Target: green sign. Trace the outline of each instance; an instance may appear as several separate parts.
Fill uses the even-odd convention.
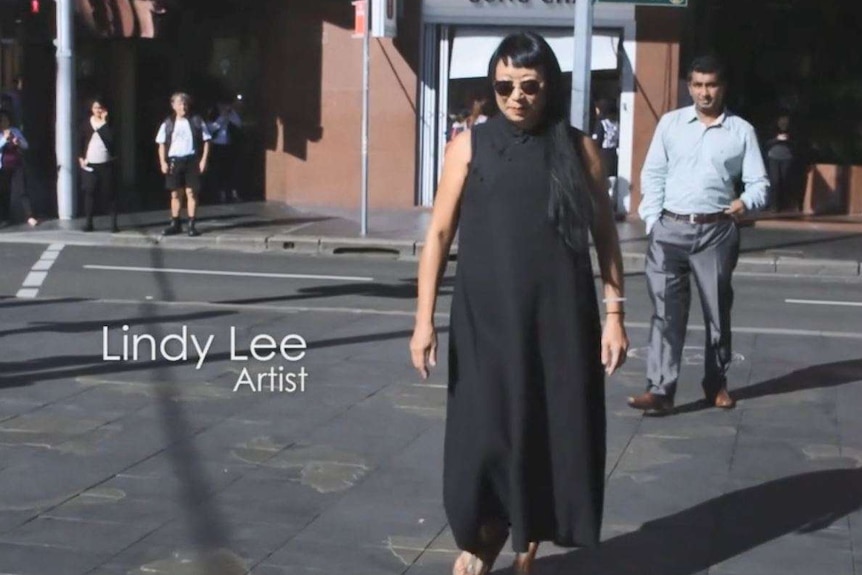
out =
[[[630,4],[654,6],[683,7],[687,7],[688,0],[596,0],[601,3],[611,3]]]

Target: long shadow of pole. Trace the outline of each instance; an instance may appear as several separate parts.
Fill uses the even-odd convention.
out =
[[[197,452],[193,444],[193,433],[179,398],[181,391],[172,379],[167,365],[158,363],[152,371],[159,411],[168,442],[167,453],[181,489],[181,499],[191,534],[191,539],[201,565],[200,572],[209,575],[241,575],[248,570],[229,552],[230,542],[226,523],[214,502]],[[158,287],[158,301],[174,301],[175,293],[167,274],[154,274]],[[165,268],[161,248],[155,246],[150,252],[151,266],[155,269]],[[155,315],[155,306],[145,302],[140,305],[141,316],[148,318]],[[162,335],[160,325],[156,323],[151,333],[159,342]]]
[[[616,575],[693,575],[706,572],[710,567],[785,535],[818,531],[862,507],[862,469],[835,469],[792,476],[726,494],[686,510],[646,523],[637,531],[609,539],[598,548],[579,550],[560,556],[537,560],[537,572],[570,575],[606,573]]]

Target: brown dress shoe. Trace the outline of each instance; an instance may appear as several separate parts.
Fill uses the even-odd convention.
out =
[[[730,395],[726,388],[722,388],[722,389],[718,391],[715,397],[714,403],[715,407],[722,409],[732,409],[736,406],[736,401]]]
[[[634,409],[641,410],[648,414],[664,414],[673,410],[673,399],[663,396],[654,394],[650,392],[646,392],[640,395],[628,398],[628,405]]]

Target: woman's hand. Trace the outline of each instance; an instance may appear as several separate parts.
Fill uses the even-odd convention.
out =
[[[437,341],[436,332],[433,325],[429,323],[416,324],[410,343],[410,347],[411,357],[413,365],[421,375],[423,380],[428,378],[429,372],[429,367],[436,367]]]
[[[611,375],[620,367],[625,363],[629,342],[626,333],[623,321],[624,316],[620,314],[608,314],[603,331],[601,344],[602,350],[601,360],[605,368],[607,375]]]
[[[84,158],[79,158],[79,164],[82,169],[85,169],[88,165],[88,163],[86,159]]]

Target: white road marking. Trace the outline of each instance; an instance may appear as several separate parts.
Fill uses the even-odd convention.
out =
[[[39,289],[47,278],[48,272],[64,247],[64,244],[51,244],[42,254],[40,258],[33,266],[23,282],[22,287],[15,296],[22,299],[32,299],[37,297]]]
[[[742,327],[732,326],[731,331],[734,333],[743,333],[765,335],[780,335],[810,337],[820,337],[842,339],[857,339],[862,340],[862,333],[796,329],[757,327]],[[650,329],[650,324],[646,322],[626,322],[625,327],[643,328]],[[701,325],[689,325],[688,328],[693,330],[704,331],[705,327]]]
[[[837,301],[821,300],[785,299],[785,303],[792,304],[812,305],[831,306],[858,307],[862,307],[862,302]]]
[[[23,287],[39,288],[47,277],[47,272],[35,271],[31,271],[25,279],[23,283]]]
[[[356,276],[339,276],[304,274],[288,274],[253,272],[238,272],[214,270],[202,270],[175,268],[162,268],[119,266],[93,265],[83,265],[84,269],[112,271],[157,273],[175,274],[221,276],[270,278],[279,279],[301,279],[335,281],[373,282],[375,278]]]
[[[53,265],[55,260],[41,260],[36,262],[32,268],[33,271],[48,271]]]
[[[392,316],[410,318],[415,318],[415,311],[385,310],[370,308],[325,307],[301,306],[283,306],[260,304],[232,304],[194,301],[148,301],[117,299],[111,298],[98,300],[99,302],[113,304],[128,304],[207,308],[284,313],[336,313],[358,315],[369,315]],[[781,335],[807,337],[818,337],[842,339],[862,340],[862,333],[756,327],[735,327],[731,330],[736,333],[743,333],[769,335]],[[625,327],[649,329],[651,325],[647,322],[626,322]],[[450,314],[438,312],[434,314],[435,319],[448,320]],[[688,329],[703,332],[706,328],[702,325],[689,325]],[[405,329],[411,328],[413,323],[408,323]]]

